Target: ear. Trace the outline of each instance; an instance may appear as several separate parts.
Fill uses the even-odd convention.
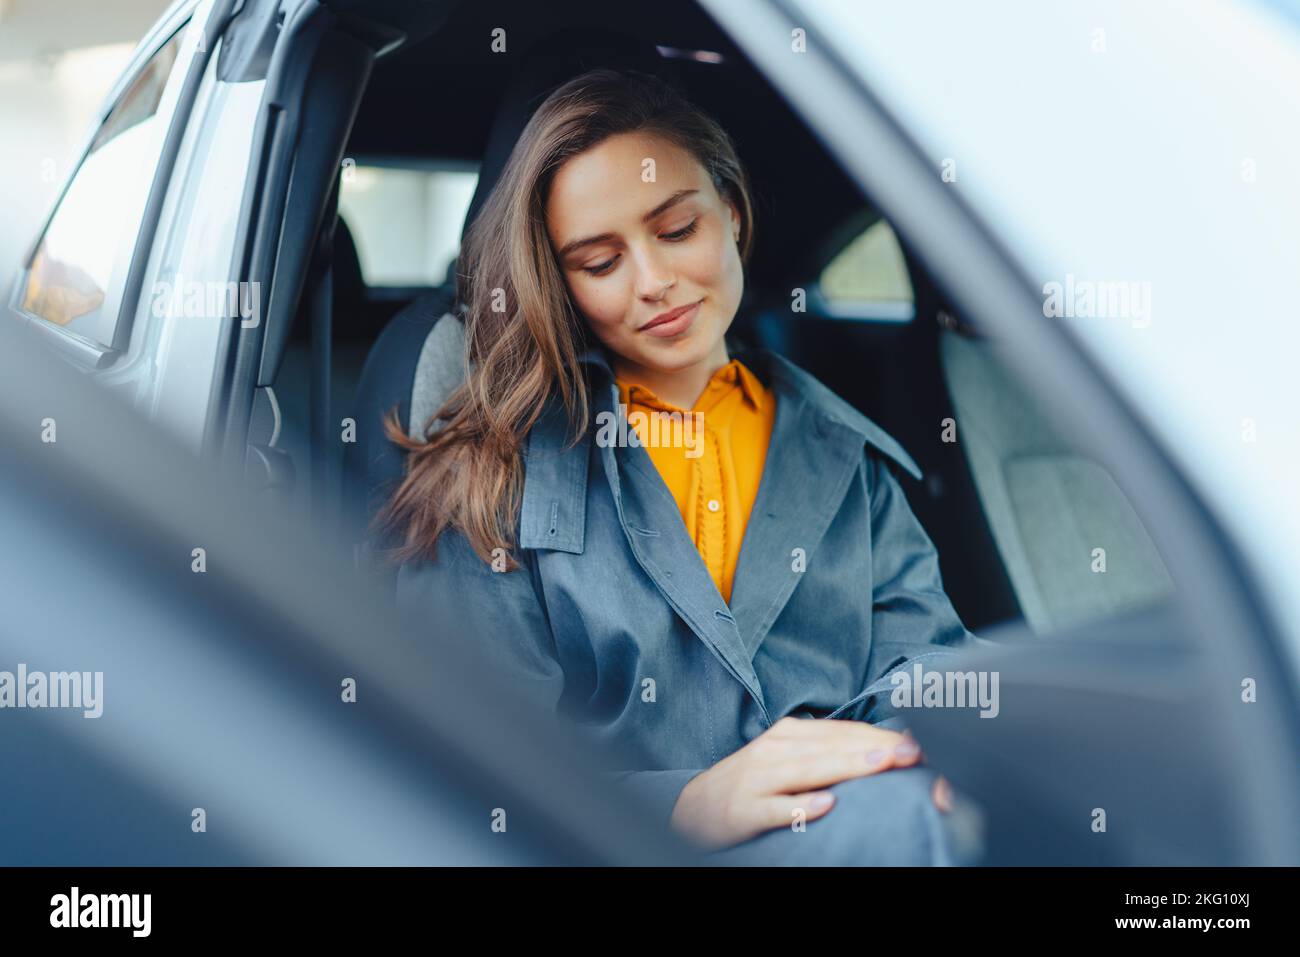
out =
[[[735,203],[728,201],[727,205],[730,209],[732,226],[733,237],[738,243],[741,227],[741,218],[737,207]]]

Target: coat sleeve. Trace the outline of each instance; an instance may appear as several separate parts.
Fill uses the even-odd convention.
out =
[[[868,666],[868,686],[861,694],[863,720],[894,730],[906,728],[907,709],[895,708],[891,702],[892,675],[901,668],[911,669],[918,661],[925,670],[948,668],[968,652],[991,644],[966,630],[943,589],[937,553],[931,541],[910,508],[899,483],[881,457],[869,453],[866,466],[871,499],[872,643]]]
[[[475,553],[464,536],[456,531],[446,531],[439,539],[436,560],[405,564],[398,571],[396,594],[398,605],[420,617],[451,629],[495,674],[548,713],[555,711],[564,687],[564,675],[556,656],[554,640],[534,583],[535,566],[531,554],[524,552],[522,567],[514,571],[497,571]]]
[[[565,681],[542,595],[534,551],[520,550],[521,567],[513,572],[495,571],[477,555],[460,533],[449,531],[440,538],[437,561],[404,564],[398,571],[396,596],[399,606],[452,627],[473,644],[473,649],[499,677],[548,714],[558,714]],[[703,769],[603,771],[605,777],[634,798],[666,826],[682,788]]]

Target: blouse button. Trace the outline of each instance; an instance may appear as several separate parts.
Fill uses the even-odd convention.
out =
[[[708,510],[712,512],[717,512],[721,507],[721,503],[715,499],[710,499],[707,503]]]

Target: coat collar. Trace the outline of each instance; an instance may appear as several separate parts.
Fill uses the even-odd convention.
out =
[[[819,416],[839,422],[855,433],[861,435],[863,441],[888,457],[914,478],[920,480],[923,474],[913,459],[892,436],[805,371],[780,355],[769,350],[732,344],[729,350],[731,356],[741,360],[749,370],[753,370],[767,387],[775,390],[778,396],[796,397],[805,400]],[[614,382],[614,374],[606,351],[601,346],[589,346],[578,358],[578,363],[593,371],[594,384],[601,385]],[[747,385],[742,375],[742,385]]]
[[[779,398],[771,451],[788,468],[800,469],[802,483],[819,480],[814,464],[821,453],[818,443],[790,455],[790,440],[807,447],[810,437],[798,431],[805,417],[811,417],[817,437],[833,437],[859,452],[863,443],[888,457],[914,478],[921,479],[921,469],[894,438],[799,367],[773,352],[760,349],[736,349],[732,353],[754,371]],[[586,490],[590,452],[590,430],[574,444],[562,403],[552,398],[531,431],[525,454],[525,479],[520,524],[520,546],[581,553],[584,547]],[[605,395],[618,389],[604,348],[592,345],[578,359],[590,371],[593,410],[604,408]],[[798,415],[790,414],[792,402]]]
[[[574,442],[562,404],[552,399],[531,431],[525,455],[525,478],[520,524],[520,547],[582,554],[584,548],[587,490],[592,461],[597,462],[597,476],[608,481],[623,532],[635,559],[680,616],[767,713],[762,690],[752,664],[755,652],[783,609],[801,576],[792,572],[792,557],[801,553],[806,566],[821,541],[862,461],[864,443],[890,458],[916,479],[922,477],[918,466],[893,438],[792,363],[766,350],[737,350],[740,358],[777,394],[777,409],[767,461],[741,546],[730,607],[722,598],[682,524],[674,501],[643,447],[593,449],[592,428]],[[589,366],[593,415],[618,408],[618,389],[606,357],[599,349],[585,352],[581,361]]]
[[[581,554],[586,522],[586,495],[590,434],[574,444],[563,404],[553,396],[531,431],[525,453],[524,501],[520,516],[520,547],[527,549],[553,549]],[[784,439],[790,438],[787,426],[796,424],[795,418],[810,414],[823,428],[860,447],[863,442],[895,462],[915,480],[923,476],[918,466],[895,438],[790,360],[764,348],[737,346],[730,353],[748,365],[777,396],[777,420],[772,428],[774,449],[782,451],[776,458],[799,464],[785,453]],[[606,392],[616,400],[614,373],[603,346],[592,345],[578,356],[578,363],[590,368],[594,411],[603,407]],[[800,416],[787,416],[781,422],[781,406],[788,406],[792,401],[800,405]],[[815,479],[812,460],[805,460],[809,479]]]
[[[707,414],[723,397],[731,393],[731,387],[738,386],[746,402],[754,409],[760,408],[762,401],[763,384],[738,357],[732,357],[730,361],[712,375],[703,392],[691,409],[681,409],[661,399],[646,387],[618,381],[620,400],[627,405],[635,403],[668,412],[679,412],[702,411]]]

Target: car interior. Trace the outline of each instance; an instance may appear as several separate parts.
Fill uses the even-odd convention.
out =
[[[981,650],[981,669],[999,681],[1006,706],[991,723],[969,708],[918,708],[909,722],[934,764],[981,809],[991,864],[1281,861],[1294,830],[1294,701],[1250,558],[1117,371],[1066,323],[1047,322],[1036,280],[1010,240],[1015,204],[978,205],[948,182],[923,141],[922,118],[847,61],[801,74],[784,59],[794,5],[760,3],[738,15],[728,0],[571,0],[559,5],[520,0],[179,0],[142,43],[15,283],[10,311],[59,355],[126,403],[98,402],[4,340],[0,430],[28,444],[40,419],[42,450],[0,474],[15,495],[10,523],[33,544],[65,543],[69,560],[19,562],[17,649],[32,636],[113,660],[169,661],[190,675],[196,649],[244,674],[271,675],[262,711],[323,707],[325,736],[297,756],[384,746],[319,692],[343,673],[381,690],[371,729],[388,736],[398,780],[429,764],[427,741],[456,740],[434,764],[465,758],[470,773],[438,776],[462,789],[479,772],[542,799],[543,840],[560,849],[617,845],[620,834],[570,828],[579,774],[553,775],[549,745],[518,737],[508,703],[480,687],[422,617],[403,622],[349,575],[394,584],[369,522],[403,476],[404,456],[380,426],[390,410],[413,438],[437,428],[435,414],[463,376],[464,342],[457,295],[456,252],[533,110],[555,85],[598,66],[662,75],[729,130],[752,183],[756,237],[731,338],[787,356],[889,432],[921,472],[894,474],[938,553],[945,588],[967,628],[999,645]],[[156,680],[154,667],[127,670],[135,738],[150,736],[160,714],[196,717],[195,733],[241,749],[240,736],[193,707],[195,685]],[[126,790],[120,768],[93,762],[116,806],[149,811],[116,816],[106,858],[165,859],[176,842],[151,845],[154,781]],[[237,322],[219,305],[149,301],[181,274],[251,291],[258,321]],[[55,772],[55,792],[86,776],[85,750],[43,738],[20,742],[19,759]],[[358,845],[351,860],[437,856],[442,832],[418,822],[393,830],[393,849]],[[238,785],[189,735],[173,765]],[[45,601],[70,580],[109,598]],[[458,733],[470,725],[508,730],[508,748]],[[518,753],[544,756],[536,780],[516,779]],[[1111,812],[1116,840],[1101,839],[1087,810]],[[258,729],[285,725],[256,715],[257,691],[239,699]],[[61,233],[112,259],[61,252]],[[356,822],[355,800],[336,801],[341,833]],[[302,847],[321,853],[316,826],[298,829]],[[50,452],[55,418],[73,441]],[[134,429],[129,405],[157,429]],[[50,843],[34,831],[32,859]]]
[[[466,211],[450,200],[433,215],[458,219],[453,232],[460,233],[487,197],[530,112],[553,86],[590,68],[608,66],[646,70],[666,77],[730,131],[749,174],[755,199],[756,241],[732,335],[791,358],[896,437],[925,473],[922,482],[901,478],[912,508],[936,545],[947,591],[968,629],[1024,619],[1036,633],[1166,598],[1173,584],[1133,508],[1102,464],[1078,453],[1067,430],[1051,420],[998,359],[999,347],[962,321],[915,257],[789,106],[707,15],[691,2],[665,2],[648,18],[615,6],[581,2],[562,6],[515,4],[511,17],[465,2],[420,38],[375,62],[346,140],[343,182],[327,199],[325,283],[303,296],[273,388],[280,423],[276,444],[292,457],[301,497],[314,456],[336,454],[313,449],[313,363],[327,356],[329,424],[353,419],[356,437],[328,462],[325,487],[361,563],[372,550],[366,523],[402,475],[403,453],[383,436],[379,419],[394,407],[411,435],[419,435],[461,375],[462,334],[456,314],[454,258],[419,282],[370,279],[362,263],[386,223],[347,221],[348,169],[478,171]],[[329,349],[313,351],[313,312],[329,312]],[[885,286],[890,262],[901,264],[904,292],[872,293]],[[505,53],[488,43],[500,19],[509,24]],[[831,287],[848,270],[864,291],[835,292]],[[1104,546],[1112,573],[1097,574],[1094,548]],[[792,309],[798,291],[806,309]]]

